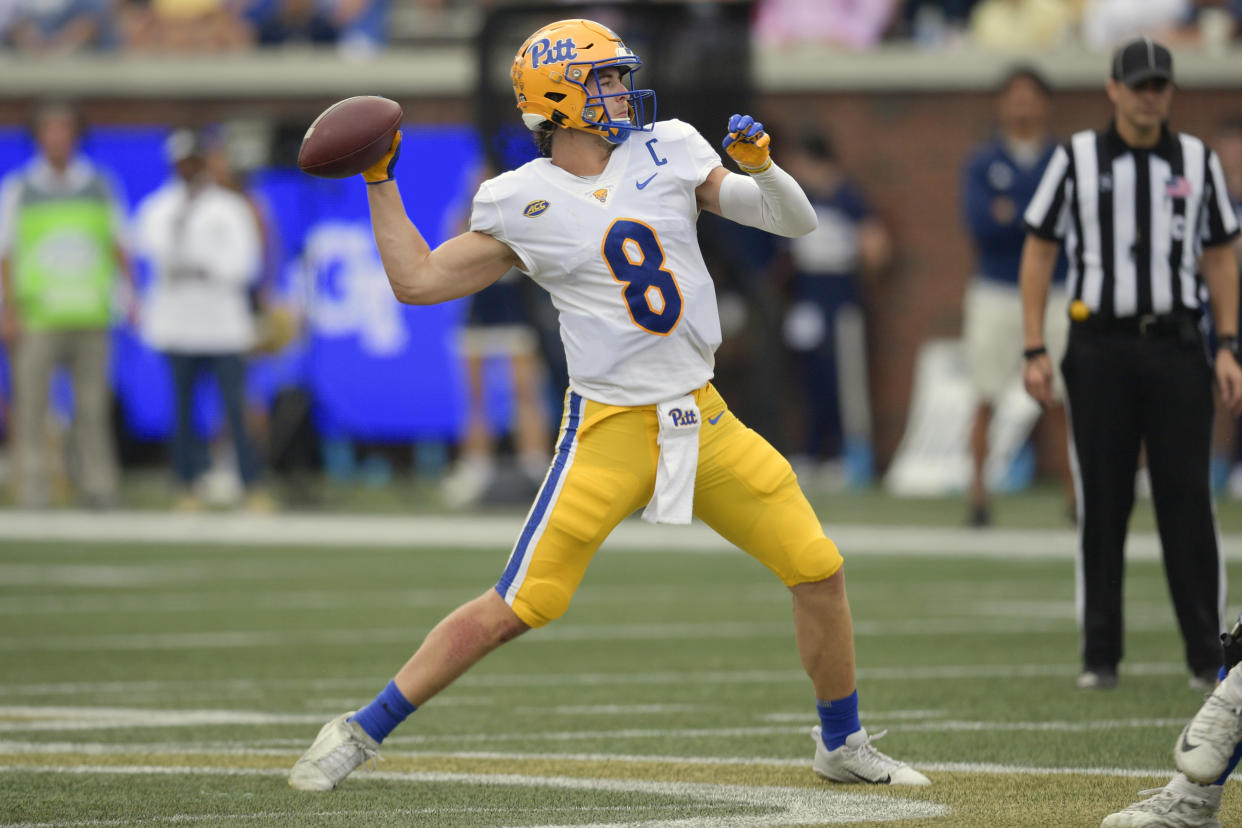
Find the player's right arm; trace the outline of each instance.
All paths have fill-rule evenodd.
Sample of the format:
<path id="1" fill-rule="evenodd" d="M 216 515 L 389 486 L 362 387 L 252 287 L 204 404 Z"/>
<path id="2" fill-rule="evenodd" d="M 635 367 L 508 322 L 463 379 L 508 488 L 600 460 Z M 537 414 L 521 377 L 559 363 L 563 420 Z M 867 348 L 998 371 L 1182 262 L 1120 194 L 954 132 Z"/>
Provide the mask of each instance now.
<path id="1" fill-rule="evenodd" d="M 1019 280 L 1022 302 L 1025 352 L 1032 356 L 1024 356 L 1023 377 L 1025 388 L 1036 401 L 1045 406 L 1054 402 L 1052 361 L 1046 352 L 1032 353 L 1044 348 L 1044 319 L 1049 289 L 1060 246 L 1059 242 L 1046 239 L 1029 232 L 1022 253 L 1019 274 Z"/>
<path id="2" fill-rule="evenodd" d="M 366 180 L 373 232 L 390 285 L 396 298 L 404 304 L 430 305 L 468 296 L 495 282 L 511 268 L 520 264 L 519 259 L 506 244 L 487 234 L 470 231 L 449 239 L 433 250 L 407 215 L 399 190 L 392 177 L 401 139 L 399 133 L 390 152 L 371 169 L 362 174 Z"/>

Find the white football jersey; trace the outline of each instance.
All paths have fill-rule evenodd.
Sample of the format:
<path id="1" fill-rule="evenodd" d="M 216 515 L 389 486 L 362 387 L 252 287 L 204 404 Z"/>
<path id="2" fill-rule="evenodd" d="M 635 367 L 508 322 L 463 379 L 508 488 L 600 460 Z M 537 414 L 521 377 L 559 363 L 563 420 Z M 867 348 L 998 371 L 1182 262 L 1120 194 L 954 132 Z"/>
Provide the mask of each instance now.
<path id="1" fill-rule="evenodd" d="M 714 353 L 721 339 L 715 290 L 698 245 L 696 189 L 721 162 L 719 155 L 693 127 L 678 120 L 656 122 L 653 132 L 636 132 L 614 150 L 604 172 L 592 179 L 575 176 L 542 157 L 483 183 L 475 198 L 469 227 L 506 243 L 521 260 L 521 268 L 548 292 L 557 308 L 572 390 L 589 399 L 612 405 L 644 405 L 672 399 L 704 385 L 713 375 Z"/>

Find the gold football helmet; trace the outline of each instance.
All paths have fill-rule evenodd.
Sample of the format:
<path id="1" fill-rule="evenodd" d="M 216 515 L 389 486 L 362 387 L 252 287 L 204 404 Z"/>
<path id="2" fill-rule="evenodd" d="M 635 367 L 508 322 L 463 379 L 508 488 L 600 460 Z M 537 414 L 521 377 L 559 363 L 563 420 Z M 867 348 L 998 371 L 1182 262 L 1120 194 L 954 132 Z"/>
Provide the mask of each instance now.
<path id="1" fill-rule="evenodd" d="M 632 131 L 649 131 L 654 123 L 656 106 L 655 91 L 648 89 L 633 90 L 633 75 L 643 64 L 612 30 L 596 22 L 583 19 L 567 19 L 544 26 L 529 37 L 516 54 L 510 76 L 524 124 L 533 131 L 543 128 L 549 122 L 559 127 L 578 129 L 600 135 L 613 143 L 622 143 Z M 596 70 L 614 67 L 620 71 L 623 84 L 629 87 L 626 92 L 602 94 Z M 625 96 L 629 105 L 629 119 L 609 118 L 605 98 Z"/>

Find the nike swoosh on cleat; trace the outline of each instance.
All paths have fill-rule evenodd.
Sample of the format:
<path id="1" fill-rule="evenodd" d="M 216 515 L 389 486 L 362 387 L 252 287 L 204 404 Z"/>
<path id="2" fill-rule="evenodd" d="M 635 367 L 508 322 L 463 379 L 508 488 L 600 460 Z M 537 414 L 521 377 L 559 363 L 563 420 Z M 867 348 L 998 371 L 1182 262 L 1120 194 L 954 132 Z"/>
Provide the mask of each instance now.
<path id="1" fill-rule="evenodd" d="M 719 413 L 714 417 L 708 418 L 708 424 L 714 425 L 720 420 L 724 413 L 723 411 Z"/>
<path id="2" fill-rule="evenodd" d="M 653 173 L 652 175 L 643 181 L 640 182 L 636 181 L 635 184 L 637 189 L 641 190 L 645 188 L 659 173 Z"/>
<path id="3" fill-rule="evenodd" d="M 891 784 L 891 776 L 887 775 L 880 779 L 872 779 L 865 777 L 850 770 L 843 768 L 844 771 L 862 782 L 870 784 Z"/>
<path id="4" fill-rule="evenodd" d="M 1184 753 L 1190 752 L 1198 748 L 1199 744 L 1190 743 L 1187 738 L 1187 734 L 1183 732 L 1179 748 Z"/>

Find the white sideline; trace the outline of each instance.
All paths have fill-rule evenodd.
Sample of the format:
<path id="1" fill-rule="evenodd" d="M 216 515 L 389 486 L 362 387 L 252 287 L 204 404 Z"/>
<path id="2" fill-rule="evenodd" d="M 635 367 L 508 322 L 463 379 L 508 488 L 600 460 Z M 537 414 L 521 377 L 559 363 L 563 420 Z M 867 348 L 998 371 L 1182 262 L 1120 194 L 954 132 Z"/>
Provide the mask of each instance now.
<path id="1" fill-rule="evenodd" d="M 511 548 L 523 519 L 520 514 L 496 515 L 466 514 L 455 516 L 336 515 L 291 513 L 270 515 L 238 513 L 181 514 L 150 511 L 121 511 L 113 512 L 0 510 L 0 548 L 7 542 L 40 541 L 225 544 L 229 545 L 383 547 L 507 550 Z M 962 528 L 833 524 L 824 528 L 845 554 L 891 554 L 998 558 L 1071 559 L 1074 555 L 1078 537 L 1072 529 L 1001 529 L 977 530 Z M 624 521 L 605 545 L 615 550 L 703 553 L 731 552 L 733 547 L 700 522 L 688 527 L 657 527 L 634 518 Z M 1126 543 L 1128 559 L 1155 560 L 1158 556 L 1158 540 L 1153 532 L 1131 532 Z M 1242 535 L 1222 537 L 1227 559 L 1242 561 Z"/>

